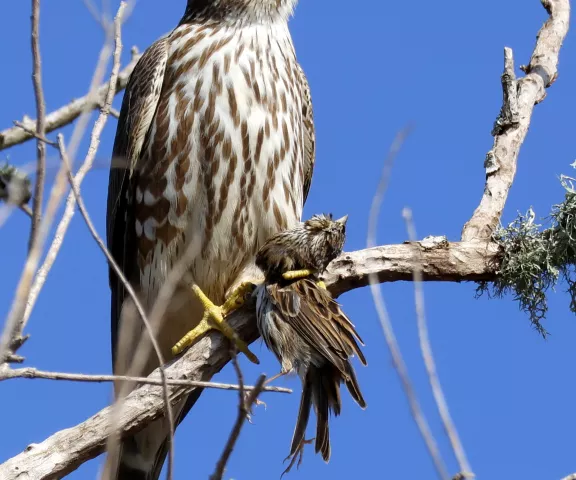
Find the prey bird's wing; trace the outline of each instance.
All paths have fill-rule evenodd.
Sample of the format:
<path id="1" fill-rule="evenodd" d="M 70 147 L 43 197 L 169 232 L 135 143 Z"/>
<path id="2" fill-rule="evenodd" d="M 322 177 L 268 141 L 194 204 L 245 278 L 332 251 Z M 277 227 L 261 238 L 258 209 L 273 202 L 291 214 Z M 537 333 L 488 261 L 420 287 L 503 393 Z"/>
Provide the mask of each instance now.
<path id="1" fill-rule="evenodd" d="M 308 279 L 302 279 L 285 287 L 269 286 L 268 290 L 271 298 L 282 320 L 289 323 L 296 332 L 311 348 L 324 357 L 339 369 L 344 375 L 348 375 L 347 362 L 350 356 L 356 355 L 365 366 L 366 360 L 357 342 L 363 343 L 351 322 L 327 290 L 320 287 L 314 282 Z"/>
<path id="2" fill-rule="evenodd" d="M 304 159 L 303 200 L 306 201 L 310 188 L 315 162 L 315 132 L 313 116 L 313 109 L 310 88 L 306 77 L 300 65 L 298 65 L 298 72 L 299 72 L 302 103 L 302 115 L 304 127 L 303 132 L 304 137 L 303 141 L 304 153 Z"/>
<path id="3" fill-rule="evenodd" d="M 106 225 L 107 229 L 107 246 L 113 257 L 128 280 L 132 282 L 137 274 L 136 263 L 135 234 L 132 199 L 134 194 L 133 188 L 139 168 L 139 161 L 156 109 L 162 88 L 168 53 L 168 37 L 163 37 L 146 50 L 134 68 L 125 91 L 119 118 L 113 150 L 113 161 L 110 169 L 108 193 Z M 109 281 L 112 294 L 111 316 L 112 326 L 112 349 L 114 357 L 118 332 L 118 323 L 125 295 L 125 288 L 111 267 L 109 273 Z"/>

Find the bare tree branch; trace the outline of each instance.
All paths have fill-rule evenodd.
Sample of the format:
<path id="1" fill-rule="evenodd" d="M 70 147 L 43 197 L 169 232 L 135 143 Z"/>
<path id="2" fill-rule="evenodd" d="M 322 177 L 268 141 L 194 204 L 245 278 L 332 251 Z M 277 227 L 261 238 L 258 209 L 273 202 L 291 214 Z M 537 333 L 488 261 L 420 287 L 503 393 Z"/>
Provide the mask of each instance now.
<path id="1" fill-rule="evenodd" d="M 448 281 L 453 282 L 490 280 L 494 279 L 500 256 L 500 248 L 493 243 L 469 242 L 448 242 L 445 236 L 437 237 L 429 237 L 417 242 L 406 242 L 402 244 L 384 245 L 354 252 L 345 252 L 330 264 L 324 276 L 324 280 L 331 285 L 331 292 L 336 296 L 352 289 L 367 286 L 370 274 L 376 275 L 379 283 L 402 281 L 411 281 L 415 266 L 413 249 L 418 248 L 422 259 L 422 269 L 423 281 Z"/>
<path id="2" fill-rule="evenodd" d="M 116 82 L 107 82 L 101 85 L 96 91 L 96 95 L 88 94 L 80 98 L 76 99 L 54 111 L 46 116 L 46 134 L 71 123 L 80 116 L 83 112 L 101 108 L 107 93 L 112 84 L 114 94 L 121 92 L 126 86 L 130 76 L 135 66 L 141 55 L 136 47 L 132 47 L 132 59 L 120 72 Z M 26 142 L 34 137 L 28 132 L 36 130 L 36 121 L 25 116 L 19 123 L 26 127 L 27 130 L 17 127 L 8 128 L 0 133 L 0 151 L 8 148 Z"/>
<path id="3" fill-rule="evenodd" d="M 488 240 L 498 224 L 507 199 L 508 193 L 515 176 L 519 151 L 528 131 L 534 106 L 545 98 L 547 89 L 556 80 L 558 73 L 559 52 L 569 27 L 570 11 L 570 0 L 540 0 L 550 16 L 538 33 L 537 42 L 528 66 L 522 68 L 527 75 L 515 82 L 514 68 L 511 48 L 505 48 L 505 70 L 503 75 L 504 97 L 504 106 L 492 133 L 495 137 L 493 147 L 488 153 L 485 160 L 486 182 L 482 199 L 472 217 L 465 225 L 462 234 L 462 241 L 481 240 Z M 510 111 L 512 115 L 505 114 Z"/>
<path id="4" fill-rule="evenodd" d="M 113 407 L 108 407 L 77 426 L 56 433 L 47 439 L 0 465 L 0 478 L 7 480 L 17 479 L 20 471 L 27 471 L 30 478 L 41 479 L 57 478 L 72 471 L 84 462 L 104 452 Z M 230 359 L 229 342 L 217 332 L 213 332 L 188 349 L 183 355 L 167 365 L 165 371 L 167 378 L 206 381 L 221 370 Z M 165 410 L 161 386 L 144 385 L 130 393 L 126 398 L 121 413 L 113 424 L 126 436 L 136 433 L 152 421 L 162 416 Z M 382 266 L 387 266 L 388 259 L 375 257 L 375 251 L 386 251 L 386 247 L 378 247 L 342 255 L 330 268 L 331 274 L 325 280 L 330 291 L 342 293 L 362 285 L 348 279 L 349 271 L 359 276 L 368 276 L 366 265 L 380 278 L 390 278 L 397 274 L 384 271 L 378 272 L 373 266 L 373 261 Z M 243 340 L 250 343 L 258 338 L 253 302 L 248 302 L 245 306 L 230 315 L 229 322 Z M 175 405 L 195 389 L 186 387 L 169 386 L 170 403 Z M 413 251 L 409 245 L 399 245 L 397 249 L 405 251 L 404 265 L 415 268 Z M 438 272 L 451 271 L 454 276 L 457 272 L 453 265 L 439 263 Z M 346 255 L 360 260 L 358 265 L 345 261 L 346 267 L 335 267 L 343 262 Z M 149 377 L 159 379 L 159 372 L 157 368 Z M 422 250 L 423 261 L 426 266 L 427 251 Z M 492 275 L 487 268 L 484 276 Z"/>
<path id="5" fill-rule="evenodd" d="M 40 35 L 39 31 L 40 19 L 40 0 L 32 0 L 32 14 L 31 18 L 32 26 L 31 41 L 32 45 L 33 65 L 33 72 L 32 76 L 35 96 L 37 116 L 38 120 L 36 126 L 35 132 L 37 136 L 41 138 L 45 137 L 46 129 L 46 108 L 42 80 L 42 66 L 40 50 Z M 32 216 L 32 221 L 28 247 L 29 253 L 37 240 L 41 220 L 46 168 L 46 144 L 38 138 L 37 143 L 37 154 L 36 179 L 33 199 Z"/>

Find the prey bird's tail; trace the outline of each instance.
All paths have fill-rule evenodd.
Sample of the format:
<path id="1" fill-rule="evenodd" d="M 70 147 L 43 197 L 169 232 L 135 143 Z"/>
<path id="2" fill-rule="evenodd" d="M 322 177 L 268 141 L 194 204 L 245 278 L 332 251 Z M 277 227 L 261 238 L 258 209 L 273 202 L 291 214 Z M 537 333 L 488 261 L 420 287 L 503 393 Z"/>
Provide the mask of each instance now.
<path id="1" fill-rule="evenodd" d="M 315 445 L 316 453 L 320 452 L 324 461 L 329 462 L 331 452 L 329 430 L 329 417 L 331 412 L 337 417 L 341 412 L 340 384 L 345 383 L 352 397 L 363 409 L 367 406 L 359 387 L 353 367 L 348 360 L 345 364 L 345 372 L 341 372 L 338 368 L 331 364 L 327 364 L 321 367 L 310 366 L 303 380 L 303 388 L 299 411 L 290 451 L 290 457 L 298 452 L 304 439 L 306 429 L 309 419 L 311 405 L 313 404 L 317 419 Z"/>

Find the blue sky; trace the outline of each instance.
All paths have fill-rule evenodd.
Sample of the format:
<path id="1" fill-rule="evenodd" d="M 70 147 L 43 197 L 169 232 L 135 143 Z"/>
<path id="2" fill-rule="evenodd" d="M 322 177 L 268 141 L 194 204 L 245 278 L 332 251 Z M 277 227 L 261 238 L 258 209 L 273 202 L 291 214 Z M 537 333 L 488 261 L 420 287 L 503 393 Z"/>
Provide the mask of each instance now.
<path id="1" fill-rule="evenodd" d="M 317 132 L 317 165 L 305 216 L 320 212 L 349 213 L 347 251 L 364 248 L 369 208 L 387 148 L 398 130 L 411 120 L 416 127 L 399 155 L 380 220 L 378 243 L 399 243 L 407 238 L 400 212 L 405 205 L 413 209 L 419 235 L 446 235 L 454 241 L 479 202 L 484 183 L 483 158 L 492 145 L 490 131 L 501 104 L 500 78 L 504 46 L 513 47 L 517 66 L 528 62 L 537 32 L 547 15 L 538 0 L 518 0 L 382 2 L 318 1 L 302 0 L 291 23 L 297 53 L 311 83 Z M 426 303 L 430 332 L 440 377 L 472 467 L 479 478 L 558 479 L 576 470 L 573 433 L 576 427 L 573 348 L 576 326 L 563 285 L 550 298 L 550 310 L 545 325 L 551 334 L 547 341 L 538 336 L 510 297 L 502 300 L 474 299 L 474 284 L 425 284 Z M 302 467 L 289 475 L 293 478 L 433 478 L 432 465 L 412 419 L 387 350 L 368 289 L 346 293 L 340 300 L 366 342 L 367 367 L 356 368 L 369 408 L 362 412 L 345 393 L 342 416 L 332 421 L 332 458 L 328 466 L 309 449 Z M 22 351 L 29 365 L 48 370 L 91 373 L 109 373 L 109 295 L 106 264 L 77 214 L 27 329 L 33 336 Z M 564 196 L 557 176 L 572 173 L 570 165 L 575 159 L 576 61 L 574 35 L 569 35 L 562 51 L 559 76 L 544 102 L 536 107 L 527 140 L 521 150 L 518 172 L 504 215 L 504 224 L 531 205 L 541 217 Z M 0 462 L 58 430 L 76 425 L 111 401 L 110 385 L 19 380 L 1 383 L 3 406 Z M 102 33 L 80 0 L 43 1 L 41 33 L 46 100 L 48 112 L 85 93 L 102 41 Z M 292 396 L 267 394 L 267 410 L 258 407 L 253 425 L 247 425 L 229 464 L 226 478 L 260 480 L 279 478 L 292 433 L 299 400 L 299 381 L 294 378 L 280 382 L 297 390 Z M 183 423 L 176 437 L 176 478 L 206 478 L 211 473 L 236 415 L 237 395 L 229 392 L 208 391 Z M 0 29 L 5 69 L 0 81 L 0 129 L 35 111 L 30 73 L 29 2 L 11 2 Z M 382 286 L 415 385 L 452 473 L 457 471 L 431 397 L 418 346 L 412 284 L 404 282 Z M 185 1 L 140 0 L 124 31 L 125 47 L 136 45 L 142 50 L 179 21 Z M 26 253 L 28 218 L 16 211 L 0 233 L 1 264 L 0 317 L 6 317 Z M 83 183 L 84 198 L 100 233 L 104 234 L 107 165 L 117 121 L 111 119 L 104 133 L 96 166 Z M 263 362 L 259 368 L 244 362 L 245 377 L 252 382 L 262 370 L 270 375 L 278 372 L 278 363 L 259 341 L 253 348 Z M 0 154 L 18 165 L 34 160 L 35 150 L 31 143 Z M 94 479 L 102 459 L 95 459 L 69 475 L 74 480 Z M 215 379 L 234 382 L 234 372 L 228 367 Z M 52 165 L 58 161 L 50 150 Z"/>

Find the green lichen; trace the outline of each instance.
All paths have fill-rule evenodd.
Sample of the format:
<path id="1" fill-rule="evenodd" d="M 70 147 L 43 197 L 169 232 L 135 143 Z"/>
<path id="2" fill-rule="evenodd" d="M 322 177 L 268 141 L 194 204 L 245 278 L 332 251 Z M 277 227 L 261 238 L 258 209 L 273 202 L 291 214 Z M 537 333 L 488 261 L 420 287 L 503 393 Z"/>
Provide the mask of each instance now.
<path id="1" fill-rule="evenodd" d="M 550 289 L 554 289 L 560 280 L 565 280 L 568 287 L 571 311 L 576 313 L 576 192 L 573 183 L 575 179 L 562 175 L 560 180 L 565 192 L 564 202 L 554 205 L 550 215 L 545 220 L 546 228 L 535 222 L 535 214 L 531 208 L 526 214 L 521 214 L 505 228 L 501 227 L 494 233 L 493 238 L 503 249 L 502 260 L 497 272 L 497 277 L 495 281 L 479 283 L 477 295 L 485 293 L 490 296 L 501 297 L 506 294 L 511 294 L 518 303 L 521 310 L 527 313 L 532 324 L 540 334 L 546 337 L 547 333 L 541 322 L 545 319 L 548 308 L 547 294 Z"/>

